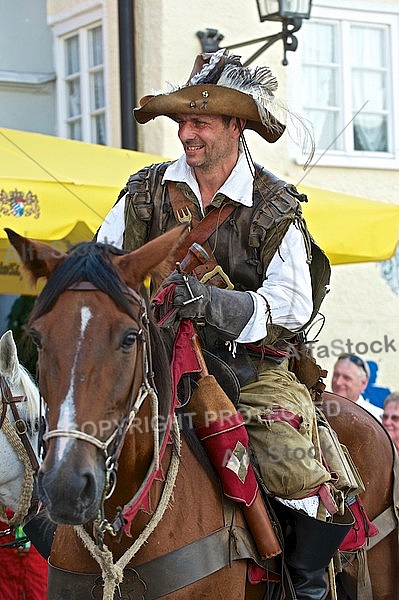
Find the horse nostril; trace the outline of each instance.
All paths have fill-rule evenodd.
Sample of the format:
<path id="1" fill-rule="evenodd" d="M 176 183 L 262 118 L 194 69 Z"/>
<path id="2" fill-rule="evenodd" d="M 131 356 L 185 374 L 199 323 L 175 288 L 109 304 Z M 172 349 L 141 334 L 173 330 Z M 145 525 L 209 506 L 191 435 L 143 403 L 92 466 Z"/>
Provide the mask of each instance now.
<path id="1" fill-rule="evenodd" d="M 86 507 L 90 505 L 96 498 L 97 486 L 96 480 L 93 474 L 89 471 L 85 472 L 87 473 L 82 473 L 81 476 L 82 483 L 80 497 L 81 502 L 82 506 Z"/>

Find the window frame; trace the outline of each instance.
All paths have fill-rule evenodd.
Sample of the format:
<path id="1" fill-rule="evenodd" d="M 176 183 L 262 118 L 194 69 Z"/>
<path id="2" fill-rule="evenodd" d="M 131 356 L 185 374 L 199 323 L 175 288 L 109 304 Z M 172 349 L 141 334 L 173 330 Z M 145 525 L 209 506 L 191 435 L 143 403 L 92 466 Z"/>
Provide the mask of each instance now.
<path id="1" fill-rule="evenodd" d="M 104 91 L 105 145 L 109 144 L 110 137 L 109 106 L 107 84 L 106 41 L 106 27 L 102 8 L 97 7 L 81 14 L 66 14 L 63 19 L 53 25 L 55 57 L 55 64 L 57 76 L 57 116 L 59 136 L 70 139 L 68 132 L 68 94 L 66 88 L 68 77 L 66 73 L 65 54 L 65 40 L 78 34 L 79 58 L 84 60 L 80 65 L 82 132 L 82 141 L 91 143 L 95 143 L 95 132 L 92 127 L 92 118 L 99 112 L 90 106 L 90 99 L 92 80 L 91 76 L 94 71 L 99 70 L 97 66 L 91 67 L 89 63 L 89 31 L 98 26 L 102 26 L 103 56 L 102 66 L 104 85 Z"/>
<path id="2" fill-rule="evenodd" d="M 336 0 L 334 9 L 327 0 L 318 0 L 317 5 L 312 8 L 311 19 L 323 23 L 342 22 L 342 28 L 349 34 L 349 21 L 356 25 L 384 25 L 389 27 L 388 54 L 387 58 L 388 84 L 387 98 L 392 129 L 389 133 L 392 137 L 392 152 L 376 152 L 355 150 L 353 146 L 348 149 L 349 140 L 354 138 L 350 132 L 342 130 L 345 137 L 344 150 L 317 150 L 311 163 L 319 166 L 394 169 L 399 168 L 399 120 L 396 115 L 395 107 L 398 103 L 399 97 L 399 47 L 398 43 L 399 27 L 399 6 L 368 4 L 353 1 L 349 10 L 347 6 L 347 0 Z M 298 114 L 305 115 L 300 95 L 296 92 L 304 85 L 303 74 L 303 44 L 306 44 L 306 23 L 304 22 L 301 30 L 298 35 L 298 49 L 293 60 L 289 62 L 290 73 L 288 77 L 288 106 Z M 338 83 L 341 105 L 346 123 L 350 122 L 351 109 L 350 68 L 343 70 L 343 74 Z M 307 157 L 303 156 L 298 148 L 292 147 L 293 156 L 298 164 L 304 164 Z M 337 50 L 341 59 L 345 54 L 346 41 L 349 37 L 345 36 Z M 349 90 L 346 94 L 341 91 L 344 89 Z"/>

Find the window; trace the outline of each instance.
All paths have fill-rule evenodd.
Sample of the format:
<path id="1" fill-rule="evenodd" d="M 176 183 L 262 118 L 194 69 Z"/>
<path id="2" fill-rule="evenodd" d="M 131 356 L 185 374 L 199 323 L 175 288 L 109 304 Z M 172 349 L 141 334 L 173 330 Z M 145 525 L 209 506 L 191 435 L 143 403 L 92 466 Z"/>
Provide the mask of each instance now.
<path id="1" fill-rule="evenodd" d="M 396 22 L 393 16 L 379 11 L 372 13 L 366 11 L 323 9 L 313 10 L 311 19 L 303 23 L 299 48 L 301 53 L 301 113 L 312 122 L 317 152 L 323 165 L 371 166 L 371 161 L 375 166 L 398 168 L 397 152 L 399 137 L 398 126 L 395 122 L 395 82 L 399 65 L 393 42 Z"/>
<path id="2" fill-rule="evenodd" d="M 57 37 L 58 55 L 59 107 L 60 133 L 67 138 L 101 144 L 107 144 L 106 117 L 106 104 L 103 49 L 103 29 L 101 23 L 95 22 L 75 29 Z"/>

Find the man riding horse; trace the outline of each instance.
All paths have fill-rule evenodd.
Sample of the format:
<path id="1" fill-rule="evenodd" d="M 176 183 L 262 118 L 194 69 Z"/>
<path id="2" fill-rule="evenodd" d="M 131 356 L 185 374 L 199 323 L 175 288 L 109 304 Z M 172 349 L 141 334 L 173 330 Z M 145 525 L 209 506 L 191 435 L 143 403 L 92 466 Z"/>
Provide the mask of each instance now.
<path id="1" fill-rule="evenodd" d="M 295 515 L 296 528 L 306 527 L 306 535 L 296 535 L 306 543 L 287 545 L 285 556 L 297 599 L 321 600 L 326 592 L 326 568 L 340 542 L 330 516 L 343 508 L 331 482 L 331 476 L 317 452 L 315 408 L 309 391 L 289 369 L 289 350 L 291 343 L 313 321 L 325 294 L 330 274 L 328 259 L 311 238 L 301 212 L 300 201 L 307 199 L 294 188 L 252 161 L 244 136 L 244 129 L 252 129 L 270 144 L 275 142 L 284 134 L 283 116 L 289 114 L 274 97 L 278 82 L 267 67 L 247 68 L 225 50 L 198 56 L 188 82 L 167 92 L 143 97 L 133 114 L 141 125 L 163 114 L 176 121 L 184 153 L 178 160 L 151 165 L 132 175 L 97 234 L 98 241 L 107 241 L 130 251 L 183 222 L 189 222 L 191 240 L 202 222 L 207 221 L 206 248 L 211 258 L 188 276 L 175 271 L 163 284 L 173 291 L 172 316 L 163 324 L 174 330 L 182 319 L 192 319 L 197 325 L 202 347 L 222 359 L 236 373 L 240 386 L 239 409 L 243 416 L 264 484 L 282 510 Z M 245 443 L 234 461 L 224 465 L 227 479 L 240 477 L 248 491 L 248 497 L 241 500 L 250 506 L 253 493 Z M 306 539 L 312 540 L 312 547 L 307 547 Z M 307 520 L 304 526 L 298 514 Z"/>

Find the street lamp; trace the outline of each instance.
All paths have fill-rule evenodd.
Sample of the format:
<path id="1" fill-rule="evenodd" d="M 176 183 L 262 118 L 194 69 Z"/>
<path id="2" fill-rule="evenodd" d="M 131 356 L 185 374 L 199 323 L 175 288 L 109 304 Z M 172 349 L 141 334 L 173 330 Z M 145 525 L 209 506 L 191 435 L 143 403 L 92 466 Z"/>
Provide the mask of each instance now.
<path id="1" fill-rule="evenodd" d="M 294 34 L 301 28 L 303 19 L 309 19 L 311 10 L 312 0 L 256 0 L 260 21 L 278 21 L 282 23 L 282 30 L 275 34 L 236 44 L 225 47 L 228 49 L 233 49 L 257 43 L 264 42 L 263 46 L 252 55 L 244 64 L 245 67 L 250 64 L 273 44 L 280 39 L 283 41 L 284 51 L 284 57 L 282 63 L 285 67 L 288 63 L 286 56 L 287 51 L 296 51 L 298 44 L 298 40 Z M 224 39 L 224 35 L 219 33 L 217 29 L 208 29 L 196 32 L 200 40 L 203 52 L 212 52 L 219 49 L 219 43 Z"/>

